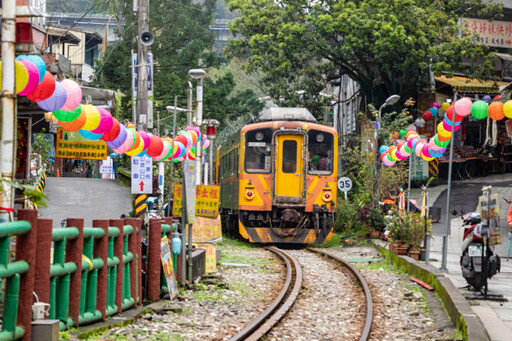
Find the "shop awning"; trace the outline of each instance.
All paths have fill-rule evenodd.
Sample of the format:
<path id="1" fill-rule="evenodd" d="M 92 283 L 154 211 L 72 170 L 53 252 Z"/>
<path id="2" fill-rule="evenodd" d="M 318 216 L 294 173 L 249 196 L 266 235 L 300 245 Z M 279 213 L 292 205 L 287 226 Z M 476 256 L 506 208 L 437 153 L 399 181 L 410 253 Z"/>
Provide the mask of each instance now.
<path id="1" fill-rule="evenodd" d="M 456 92 L 477 93 L 496 94 L 500 92 L 500 88 L 507 86 L 510 83 L 499 81 L 480 81 L 476 79 L 470 79 L 465 77 L 459 76 L 450 77 L 440 76 L 435 78 L 436 81 L 441 82 L 447 84 L 452 87 L 452 91 Z"/>

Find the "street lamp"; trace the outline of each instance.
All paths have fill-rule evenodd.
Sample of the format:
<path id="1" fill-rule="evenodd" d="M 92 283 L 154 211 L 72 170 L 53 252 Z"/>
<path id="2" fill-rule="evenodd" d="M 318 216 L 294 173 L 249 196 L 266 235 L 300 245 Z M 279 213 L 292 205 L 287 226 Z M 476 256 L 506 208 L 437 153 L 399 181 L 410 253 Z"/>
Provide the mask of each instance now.
<path id="1" fill-rule="evenodd" d="M 202 69 L 190 69 L 188 75 L 193 78 L 197 79 L 196 102 L 197 103 L 196 110 L 195 124 L 200 130 L 202 123 L 203 87 L 203 83 L 202 81 L 206 74 L 206 72 Z M 202 161 L 201 152 L 201 141 L 198 141 L 196 145 L 196 184 L 199 185 L 201 184 L 201 159 Z"/>
<path id="2" fill-rule="evenodd" d="M 382 104 L 379 109 L 378 116 L 376 120 L 375 128 L 374 147 L 374 155 L 375 177 L 374 199 L 374 203 L 378 204 L 378 195 L 377 197 L 378 192 L 377 188 L 378 182 L 378 131 L 380 127 L 380 124 L 382 109 L 387 106 L 394 105 L 400 98 L 400 96 L 395 94 L 396 95 L 392 95 L 386 99 L 385 103 Z"/>
<path id="3" fill-rule="evenodd" d="M 213 143 L 216 137 L 216 127 L 221 123 L 215 119 L 208 119 L 203 122 L 203 123 L 206 127 L 206 133 L 207 137 L 210 141 L 209 164 L 209 183 L 212 184 L 214 183 L 213 174 Z"/>

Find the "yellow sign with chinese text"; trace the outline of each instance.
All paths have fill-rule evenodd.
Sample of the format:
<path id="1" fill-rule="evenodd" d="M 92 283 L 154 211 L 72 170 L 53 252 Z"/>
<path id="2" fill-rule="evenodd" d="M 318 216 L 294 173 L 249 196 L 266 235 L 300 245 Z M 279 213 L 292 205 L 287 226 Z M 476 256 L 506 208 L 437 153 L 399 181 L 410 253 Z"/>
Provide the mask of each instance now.
<path id="1" fill-rule="evenodd" d="M 212 273 L 216 272 L 216 248 L 215 244 L 209 243 L 199 243 L 197 244 L 198 248 L 205 249 L 205 272 L 208 273 Z"/>
<path id="2" fill-rule="evenodd" d="M 180 184 L 175 184 L 174 186 L 173 205 L 172 210 L 172 214 L 176 216 L 181 216 L 182 214 L 181 209 L 182 211 L 182 185 Z"/>
<path id="3" fill-rule="evenodd" d="M 68 132 L 58 127 L 57 133 L 56 148 L 56 157 L 61 158 L 96 160 L 105 160 L 107 157 L 107 147 L 105 141 L 92 141 L 83 137 L 77 132 Z"/>
<path id="4" fill-rule="evenodd" d="M 219 204 L 220 190 L 220 186 L 210 185 L 196 185 L 196 216 L 215 218 L 219 215 Z"/>

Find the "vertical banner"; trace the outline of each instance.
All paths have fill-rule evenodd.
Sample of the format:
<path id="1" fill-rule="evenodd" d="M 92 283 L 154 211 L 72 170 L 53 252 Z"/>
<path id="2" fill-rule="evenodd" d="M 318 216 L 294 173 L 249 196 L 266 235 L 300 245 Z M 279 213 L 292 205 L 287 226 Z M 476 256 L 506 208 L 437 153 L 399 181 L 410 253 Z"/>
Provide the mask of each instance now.
<path id="1" fill-rule="evenodd" d="M 182 184 L 175 184 L 174 187 L 173 201 L 172 210 L 172 215 L 179 216 L 181 216 L 182 212 Z"/>
<path id="2" fill-rule="evenodd" d="M 195 222 L 196 192 L 196 164 L 195 160 L 185 160 L 181 163 L 183 167 L 184 189 L 186 193 L 186 197 L 187 221 L 190 222 Z"/>
<path id="3" fill-rule="evenodd" d="M 489 244 L 494 245 L 501 244 L 501 235 L 499 225 L 499 201 L 498 194 L 491 194 L 490 197 L 489 204 L 487 195 L 479 196 L 479 207 L 477 207 L 477 212 L 480 208 L 480 212 L 482 221 L 488 221 L 489 226 Z"/>
<path id="4" fill-rule="evenodd" d="M 219 202 L 220 186 L 210 185 L 197 185 L 196 192 L 196 215 L 198 216 L 216 218 L 219 212 Z"/>
<path id="5" fill-rule="evenodd" d="M 169 295 L 171 300 L 176 297 L 177 292 L 177 288 L 175 276 L 173 266 L 173 262 L 170 248 L 168 239 L 166 235 L 161 239 L 161 260 L 165 278 L 166 278 L 167 287 L 169 292 Z"/>

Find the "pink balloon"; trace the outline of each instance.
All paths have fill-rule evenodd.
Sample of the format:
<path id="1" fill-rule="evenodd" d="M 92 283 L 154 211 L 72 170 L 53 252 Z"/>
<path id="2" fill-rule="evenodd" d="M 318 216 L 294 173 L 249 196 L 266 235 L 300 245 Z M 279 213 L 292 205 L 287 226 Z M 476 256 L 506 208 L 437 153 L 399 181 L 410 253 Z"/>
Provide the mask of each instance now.
<path id="1" fill-rule="evenodd" d="M 211 142 L 209 139 L 207 139 L 203 141 L 202 147 L 204 148 L 208 148 L 210 146 Z"/>
<path id="2" fill-rule="evenodd" d="M 82 100 L 82 91 L 79 85 L 74 81 L 70 79 L 66 79 L 61 82 L 67 93 L 67 97 L 66 101 L 62 107 L 61 110 L 67 111 L 71 111 L 77 108 L 80 104 Z"/>
<path id="3" fill-rule="evenodd" d="M 432 157 L 428 150 L 429 145 L 428 144 L 424 144 L 422 149 L 421 152 L 425 157 L 429 157 L 430 158 Z"/>
<path id="4" fill-rule="evenodd" d="M 148 147 L 150 143 L 150 136 L 147 132 L 143 131 L 138 131 L 139 135 L 142 139 L 144 142 L 144 149 L 145 151 Z"/>
<path id="5" fill-rule="evenodd" d="M 91 131 L 92 133 L 99 134 L 103 134 L 108 132 L 112 129 L 113 123 L 113 118 L 110 112 L 107 110 L 103 108 L 97 108 L 100 114 L 100 121 L 99 126 L 95 129 Z"/>
<path id="6" fill-rule="evenodd" d="M 466 97 L 465 97 L 456 101 L 454 106 L 456 114 L 463 117 L 469 115 L 471 112 L 472 102 L 470 98 Z"/>
<path id="7" fill-rule="evenodd" d="M 34 91 L 37 87 L 39 83 L 39 71 L 36 65 L 31 62 L 27 60 L 20 59 L 16 61 L 18 61 L 24 65 L 28 72 L 29 78 L 28 76 L 28 81 L 27 85 L 24 90 L 18 93 L 19 96 L 26 96 Z"/>
<path id="8" fill-rule="evenodd" d="M 397 161 L 390 161 L 386 158 L 384 158 L 383 161 L 382 161 L 385 166 L 389 167 L 393 166 L 396 162 Z"/>
<path id="9" fill-rule="evenodd" d="M 401 146 L 399 150 L 400 155 L 405 156 L 406 158 L 410 156 L 410 153 L 406 152 L 405 147 L 406 145 L 405 144 Z"/>
<path id="10" fill-rule="evenodd" d="M 178 159 L 184 156 L 185 154 L 185 147 L 181 142 L 175 141 L 174 142 L 175 151 L 172 158 L 174 159 Z"/>

